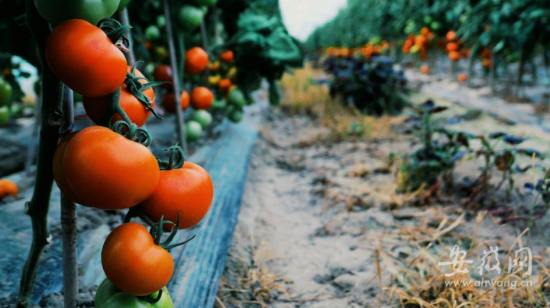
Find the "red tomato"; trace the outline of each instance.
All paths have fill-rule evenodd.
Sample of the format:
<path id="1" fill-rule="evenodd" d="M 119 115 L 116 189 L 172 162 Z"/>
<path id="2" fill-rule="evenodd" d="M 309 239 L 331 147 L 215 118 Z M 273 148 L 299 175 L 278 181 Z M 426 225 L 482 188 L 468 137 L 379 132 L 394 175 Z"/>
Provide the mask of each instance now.
<path id="1" fill-rule="evenodd" d="M 213 200 L 214 187 L 212 181 L 208 172 L 198 165 L 186 161 L 181 169 L 165 170 L 161 171 L 159 184 L 156 190 L 149 198 L 139 205 L 142 212 L 154 221 L 159 221 L 162 216 L 169 221 L 176 222 L 181 211 L 180 229 L 189 228 L 199 223 L 207 213 Z"/>
<path id="2" fill-rule="evenodd" d="M 140 101 L 129 91 L 126 83 L 124 83 L 121 88 L 120 99 L 120 105 L 132 121 L 135 124 L 140 127 L 144 125 L 151 113 L 151 110 L 147 110 L 144 104 Z M 110 96 L 105 96 L 101 97 L 83 97 L 83 104 L 87 114 L 92 121 L 97 125 L 101 125 L 106 109 L 110 102 Z M 144 95 L 149 98 L 153 108 L 155 105 L 155 93 L 152 87 L 143 91 Z M 110 123 L 114 123 L 123 119 L 120 115 L 116 114 Z M 136 69 L 135 74 L 136 77 L 144 77 L 140 71 Z M 140 81 L 143 85 L 149 82 L 145 79 L 141 79 Z M 132 72 L 132 67 L 128 65 L 128 72 Z"/>
<path id="3" fill-rule="evenodd" d="M 220 61 L 227 63 L 233 62 L 234 60 L 234 55 L 233 51 L 229 50 L 220 55 Z"/>
<path id="4" fill-rule="evenodd" d="M 194 47 L 186 52 L 185 59 L 185 72 L 188 74 L 198 74 L 204 71 L 207 67 L 209 62 L 209 58 L 207 53 L 203 49 L 198 47 Z"/>
<path id="5" fill-rule="evenodd" d="M 227 93 L 231 87 L 232 85 L 232 83 L 230 79 L 222 79 L 218 82 L 218 86 L 219 88 L 223 93 Z"/>
<path id="6" fill-rule="evenodd" d="M 162 105 L 164 109 L 167 113 L 172 113 L 172 114 L 176 112 L 175 107 L 175 97 L 173 92 L 169 93 L 166 93 L 163 98 L 161 102 Z M 188 92 L 187 91 L 183 91 L 180 97 L 180 104 L 181 110 L 185 110 L 189 107 L 190 101 L 190 97 Z"/>
<path id="7" fill-rule="evenodd" d="M 174 262 L 169 252 L 163 248 L 155 244 L 153 239 L 146 228 L 138 223 L 130 222 L 115 228 L 107 238 L 103 246 L 101 257 L 103 269 L 107 277 L 117 288 L 126 293 L 136 296 L 144 296 L 152 294 L 163 288 L 169 281 L 173 273 L 174 267 Z"/>
<path id="8" fill-rule="evenodd" d="M 75 194 L 82 199 L 84 205 L 101 209 L 122 209 L 132 207 L 146 200 L 155 190 L 159 180 L 160 172 L 157 161 L 148 148 L 136 142 L 129 140 L 105 127 L 94 126 L 84 129 L 76 134 L 68 144 L 63 159 L 63 167 L 66 179 Z"/>
<path id="9" fill-rule="evenodd" d="M 46 48 L 46 59 L 53 73 L 68 86 L 76 92 L 84 96 L 93 97 L 105 96 L 112 93 L 119 88 L 126 78 L 127 64 L 124 54 L 116 47 L 101 29 L 83 20 L 73 19 L 64 22 L 55 28 L 47 41 Z"/>
<path id="10" fill-rule="evenodd" d="M 173 75 L 171 66 L 162 64 L 160 64 L 154 69 L 153 74 L 152 74 L 155 80 L 155 81 L 162 82 L 169 82 L 161 87 L 169 90 L 173 89 L 172 80 L 173 82 Z"/>
<path id="11" fill-rule="evenodd" d="M 213 94 L 208 88 L 204 87 L 197 87 L 192 91 L 191 96 L 191 103 L 194 109 L 200 110 L 201 109 L 205 110 L 210 108 L 214 100 L 214 96 Z"/>

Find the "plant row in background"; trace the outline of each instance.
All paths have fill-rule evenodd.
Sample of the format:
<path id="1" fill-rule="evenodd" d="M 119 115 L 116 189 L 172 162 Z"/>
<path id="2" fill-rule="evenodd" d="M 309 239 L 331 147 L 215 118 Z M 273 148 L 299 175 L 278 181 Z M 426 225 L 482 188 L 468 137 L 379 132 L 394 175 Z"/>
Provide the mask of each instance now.
<path id="1" fill-rule="evenodd" d="M 548 43 L 550 36 L 550 2 L 543 0 L 463 0 L 415 1 L 401 0 L 381 2 L 373 0 L 349 0 L 346 8 L 340 11 L 334 19 L 320 27 L 308 38 L 306 45 L 309 51 L 338 47 L 359 49 L 369 42 L 378 41 L 382 38 L 388 41 L 392 49 L 391 54 L 395 59 L 411 53 L 413 58 L 403 58 L 407 61 L 414 60 L 424 63 L 426 74 L 429 66 L 437 66 L 439 55 L 444 54 L 448 56 L 451 67 L 456 67 L 460 59 L 468 59 L 467 67 L 468 75 L 473 76 L 476 62 L 481 63 L 486 75 L 494 82 L 501 76 L 508 84 L 513 80 L 520 90 L 524 83 L 524 76 L 529 68 L 533 81 L 538 77 L 537 66 L 545 66 L 547 73 L 550 69 L 549 47 Z M 510 77 L 512 64 L 516 64 L 517 74 L 515 78 Z M 466 75 L 459 78 L 464 80 Z"/>

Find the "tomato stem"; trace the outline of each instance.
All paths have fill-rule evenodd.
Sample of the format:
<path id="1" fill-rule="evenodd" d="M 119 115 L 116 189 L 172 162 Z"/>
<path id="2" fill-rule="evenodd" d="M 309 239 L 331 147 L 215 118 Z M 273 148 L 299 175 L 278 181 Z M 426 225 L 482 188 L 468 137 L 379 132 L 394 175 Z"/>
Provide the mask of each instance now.
<path id="1" fill-rule="evenodd" d="M 48 226 L 47 216 L 49 209 L 53 176 L 52 164 L 59 137 L 59 129 L 63 123 L 62 102 L 63 84 L 52 72 L 47 64 L 45 53 L 46 42 L 52 30 L 50 25 L 38 12 L 33 0 L 26 0 L 26 22 L 39 51 L 42 65 L 42 91 L 43 107 L 41 113 L 41 127 L 38 151 L 36 180 L 32 198 L 26 205 L 25 211 L 31 218 L 33 237 L 29 255 L 23 268 L 17 304 L 17 308 L 25 308 L 31 304 L 31 297 L 36 279 L 39 259 L 42 252 L 46 245 L 50 243 L 51 239 Z"/>

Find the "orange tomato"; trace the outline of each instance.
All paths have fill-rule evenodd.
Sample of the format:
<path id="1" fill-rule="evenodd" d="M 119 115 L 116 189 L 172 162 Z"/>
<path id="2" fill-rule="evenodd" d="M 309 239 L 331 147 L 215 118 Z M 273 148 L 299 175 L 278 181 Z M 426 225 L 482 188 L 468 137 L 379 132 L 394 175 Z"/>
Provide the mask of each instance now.
<path id="1" fill-rule="evenodd" d="M 185 57 L 185 72 L 188 74 L 198 74 L 202 72 L 207 68 L 209 60 L 208 54 L 201 48 L 195 47 L 186 52 Z"/>
<path id="2" fill-rule="evenodd" d="M 452 30 L 448 32 L 446 36 L 447 41 L 452 41 L 456 40 L 457 36 L 456 38 L 456 32 Z"/>
<path id="3" fill-rule="evenodd" d="M 218 82 L 218 86 L 221 91 L 225 93 L 227 93 L 231 87 L 232 85 L 232 83 L 230 79 L 222 79 Z"/>
<path id="4" fill-rule="evenodd" d="M 10 180 L 5 179 L 1 179 L 0 182 L 0 199 L 1 199 L 7 196 L 12 196 L 16 197 L 18 194 L 19 190 L 17 184 Z"/>
<path id="5" fill-rule="evenodd" d="M 133 123 L 140 127 L 144 125 L 151 114 L 151 110 L 147 110 L 144 104 L 140 101 L 129 91 L 126 82 L 121 87 L 120 97 L 119 101 L 121 107 L 126 113 Z M 110 96 L 96 97 L 89 97 L 83 96 L 83 105 L 88 116 L 95 124 L 100 125 L 103 119 L 107 107 L 110 103 Z M 152 106 L 155 107 L 155 93 L 153 88 L 148 88 L 142 92 L 149 100 Z M 112 124 L 123 119 L 120 115 L 116 114 L 111 121 Z M 134 76 L 144 78 L 144 76 L 137 68 Z M 142 79 L 138 80 L 143 84 L 149 83 L 146 79 Z M 128 65 L 128 72 L 132 72 L 132 67 Z"/>
<path id="6" fill-rule="evenodd" d="M 116 47 L 102 30 L 86 21 L 78 19 L 73 19 L 64 22 L 55 28 L 46 43 L 46 59 L 53 73 L 69 87 L 84 96 L 93 97 L 104 96 L 112 93 L 119 88 L 126 78 L 127 63 L 124 54 Z"/>
<path id="7" fill-rule="evenodd" d="M 465 73 L 460 73 L 462 74 L 459 74 L 457 78 L 459 82 L 463 82 L 467 81 L 468 77 L 469 76 Z"/>
<path id="8" fill-rule="evenodd" d="M 167 113 L 172 113 L 172 114 L 176 112 L 175 105 L 175 96 L 173 92 L 169 92 L 171 93 L 166 93 L 163 98 L 161 103 L 164 109 Z M 189 107 L 190 101 L 190 97 L 188 92 L 187 91 L 183 91 L 180 97 L 180 106 L 181 110 L 185 110 Z"/>
<path id="9" fill-rule="evenodd" d="M 427 27 L 423 27 L 421 30 L 421 34 L 425 36 L 426 36 L 430 33 L 430 29 Z"/>
<path id="10" fill-rule="evenodd" d="M 448 56 L 451 61 L 459 61 L 460 57 L 460 53 L 456 51 L 451 51 Z"/>
<path id="11" fill-rule="evenodd" d="M 53 172 L 54 178 L 59 188 L 65 197 L 74 202 L 80 204 L 84 203 L 80 197 L 74 192 L 67 181 L 65 170 L 63 167 L 63 160 L 67 146 L 71 140 L 76 134 L 78 132 L 72 132 L 64 137 L 58 145 L 55 152 L 53 162 Z"/>
<path id="12" fill-rule="evenodd" d="M 458 44 L 454 42 L 451 42 L 447 44 L 446 48 L 448 52 L 454 51 L 458 51 L 459 50 L 459 46 Z"/>
<path id="13" fill-rule="evenodd" d="M 204 87 L 197 87 L 192 91 L 191 96 L 191 103 L 194 109 L 200 110 L 202 109 L 204 110 L 209 109 L 212 104 L 214 100 L 214 96 L 213 94 L 208 88 Z"/>
<path id="14" fill-rule="evenodd" d="M 428 74 L 430 71 L 430 69 L 428 65 L 426 64 L 422 65 L 420 68 L 420 72 L 423 74 Z"/>
<path id="15" fill-rule="evenodd" d="M 68 144 L 63 157 L 63 169 L 66 179 L 74 193 L 82 200 L 84 205 L 101 209 L 122 209 L 134 206 L 142 202 L 152 194 L 158 183 L 160 172 L 157 160 L 148 148 L 136 142 L 129 140 L 105 127 L 94 126 L 82 130 L 73 137 Z"/>
<path id="16" fill-rule="evenodd" d="M 199 223 L 207 213 L 213 200 L 214 187 L 212 181 L 208 172 L 198 165 L 186 161 L 181 169 L 166 170 L 161 171 L 159 183 L 155 191 L 149 198 L 139 205 L 141 211 L 153 221 L 159 221 L 162 216 L 169 221 L 176 222 L 181 211 L 181 219 L 179 228 L 183 229 L 192 227 Z"/>
<path id="17" fill-rule="evenodd" d="M 233 51 L 229 50 L 220 55 L 220 61 L 227 63 L 233 62 L 234 60 L 234 55 Z"/>
<path id="18" fill-rule="evenodd" d="M 486 58 L 485 57 L 482 61 L 482 66 L 487 69 L 491 67 L 492 65 L 492 61 L 490 59 Z"/>
<path id="19" fill-rule="evenodd" d="M 492 55 L 492 50 L 488 48 L 484 48 L 481 52 L 481 57 L 486 58 L 490 58 Z"/>
<path id="20" fill-rule="evenodd" d="M 174 262 L 169 252 L 160 246 L 156 245 L 148 230 L 142 225 L 134 222 L 130 222 L 121 225 L 114 229 L 109 235 L 104 243 L 101 255 L 102 267 L 107 277 L 117 288 L 126 293 L 136 296 L 146 296 L 158 291 L 168 284 L 174 270 Z"/>

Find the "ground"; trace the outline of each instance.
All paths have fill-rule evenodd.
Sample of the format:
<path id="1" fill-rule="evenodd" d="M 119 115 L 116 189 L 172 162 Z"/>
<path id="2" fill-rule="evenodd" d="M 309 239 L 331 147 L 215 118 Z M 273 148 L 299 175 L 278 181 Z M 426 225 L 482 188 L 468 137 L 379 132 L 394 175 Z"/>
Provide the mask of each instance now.
<path id="1" fill-rule="evenodd" d="M 252 156 L 240 215 L 218 296 L 217 307 L 334 308 L 395 306 L 407 302 L 413 306 L 444 307 L 467 303 L 474 306 L 495 307 L 506 305 L 529 307 L 548 303 L 549 270 L 547 238 L 550 234 L 547 215 L 536 222 L 530 232 L 526 221 L 502 223 L 505 218 L 483 208 L 468 211 L 461 205 L 465 198 L 460 192 L 460 182 L 479 171 L 479 161 L 472 157 L 455 170 L 454 177 L 457 187 L 450 191 L 439 191 L 434 197 L 419 203 L 417 194 L 396 194 L 396 166 L 388 158 L 390 153 L 406 153 L 411 151 L 411 138 L 398 133 L 400 118 L 364 119 L 370 132 L 360 139 L 338 134 L 338 124 L 327 125 L 322 112 L 305 111 L 292 105 L 265 111 L 264 125 Z M 413 80 L 427 83 L 424 89 L 412 95 L 412 104 L 418 104 L 431 97 L 439 104 L 451 107 L 445 117 L 457 119 L 455 128 L 479 134 L 502 130 L 531 138 L 524 145 L 550 154 L 550 141 L 544 127 L 537 124 L 512 120 L 504 116 L 511 110 L 484 110 L 482 103 L 476 108 L 461 101 L 466 96 L 475 98 L 476 92 L 448 83 L 412 76 Z M 455 280 L 507 280 L 519 283 L 521 272 L 508 273 L 508 258 L 523 246 L 531 248 L 535 260 L 531 288 L 481 288 L 447 287 L 445 274 L 452 270 L 437 263 L 449 260 L 453 245 L 459 245 L 474 262 L 468 273 L 455 276 Z M 507 201 L 503 193 L 496 192 L 492 201 L 518 215 L 530 210 L 534 197 L 522 191 Z M 477 273 L 484 251 L 497 246 L 503 270 L 499 279 L 493 272 L 484 276 Z M 515 178 L 518 191 L 524 183 L 532 181 L 532 173 Z M 455 93 L 455 97 L 444 98 L 432 89 L 438 89 L 439 93 Z M 529 164 L 528 159 L 519 163 Z"/>

